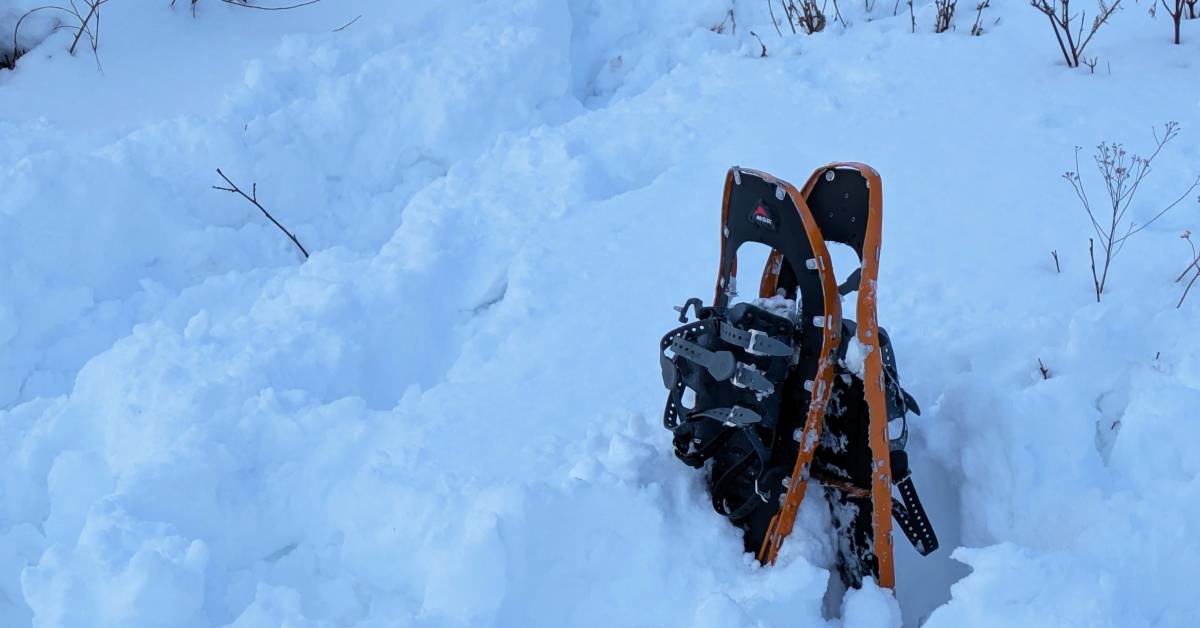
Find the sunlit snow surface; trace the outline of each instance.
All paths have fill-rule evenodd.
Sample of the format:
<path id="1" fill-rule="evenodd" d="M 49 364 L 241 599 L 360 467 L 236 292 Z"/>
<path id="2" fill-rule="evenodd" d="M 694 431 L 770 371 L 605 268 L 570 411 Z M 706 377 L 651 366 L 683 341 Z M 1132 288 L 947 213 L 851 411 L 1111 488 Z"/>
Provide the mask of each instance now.
<path id="1" fill-rule="evenodd" d="M 99 71 L 90 54 L 65 55 L 71 33 L 59 30 L 0 78 L 0 627 L 313 626 L 897 626 L 1191 626 L 1196 616 L 1192 563 L 1200 556 L 1200 342 L 1195 332 L 1200 296 L 1174 310 L 1187 249 L 1178 233 L 1200 227 L 1200 210 L 1190 200 L 1128 243 L 1096 305 L 1087 260 L 1088 223 L 1061 172 L 1073 168 L 1073 147 L 1111 139 L 1147 147 L 1151 125 L 1178 119 L 1184 134 L 1162 152 L 1131 211 L 1142 221 L 1172 199 L 1200 162 L 1200 21 L 1184 22 L 1184 47 L 1169 45 L 1170 25 L 1132 2 L 1091 43 L 1097 71 L 1065 69 L 1044 18 L 1019 1 L 985 10 L 983 37 L 968 36 L 975 12 L 961 2 L 955 31 L 935 36 L 931 3 L 918 2 L 919 33 L 881 1 L 869 21 L 860 3 L 842 2 L 850 28 L 834 23 L 814 37 L 775 34 L 764 3 L 525 0 L 436 4 L 331 0 L 293 11 L 259 12 L 202 0 L 194 19 L 184 2 L 116 0 L 105 5 Z M 676 461 L 660 419 L 663 397 L 655 350 L 685 297 L 711 295 L 717 262 L 719 206 L 726 167 L 740 163 L 801 184 L 813 168 L 830 160 L 864 160 L 883 173 L 885 218 L 878 309 L 895 347 L 903 382 L 925 411 L 911 422 L 911 463 L 943 548 L 923 560 L 898 535 L 898 601 L 874 586 L 825 600 L 833 554 L 829 509 L 809 498 L 775 568 L 758 568 L 733 528 L 711 510 L 700 474 Z M 308 261 L 247 202 L 212 188 L 218 167 L 257 196 L 314 253 Z M 20 1 L 0 8 L 0 33 L 11 23 Z M 733 5 L 738 28 L 713 32 Z"/>

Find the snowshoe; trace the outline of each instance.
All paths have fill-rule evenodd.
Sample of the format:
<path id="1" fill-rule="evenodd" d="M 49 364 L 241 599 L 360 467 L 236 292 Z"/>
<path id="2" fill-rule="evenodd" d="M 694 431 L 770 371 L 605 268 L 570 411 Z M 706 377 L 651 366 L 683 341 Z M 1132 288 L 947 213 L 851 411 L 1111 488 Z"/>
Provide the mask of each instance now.
<path id="1" fill-rule="evenodd" d="M 677 457 L 696 468 L 710 462 L 708 485 L 715 509 L 744 531 L 745 546 L 764 564 L 773 563 L 785 538 L 789 535 L 810 480 L 823 485 L 838 536 L 838 571 L 848 586 L 859 586 L 866 575 L 888 588 L 894 585 L 891 537 L 892 516 L 923 555 L 935 550 L 937 541 L 912 484 L 903 447 L 907 436 L 906 412 L 920 413 L 914 400 L 901 389 L 890 343 L 875 319 L 875 290 L 881 229 L 881 184 L 876 171 L 862 164 L 832 164 L 816 171 L 801 191 L 765 173 L 735 167 L 727 173 L 722 214 L 721 258 L 713 306 L 704 307 L 694 298 L 681 307 L 680 323 L 691 307 L 699 320 L 668 333 L 659 347 L 664 383 L 669 391 L 663 425 L 673 432 Z M 759 242 L 773 249 L 759 284 L 760 303 L 729 304 L 736 293 L 737 250 L 746 242 Z M 849 245 L 858 255 L 862 265 L 839 287 L 825 241 Z M 841 296 L 857 292 L 858 322 L 841 319 Z M 768 311 L 770 301 L 795 304 L 788 312 Z M 888 421 L 898 421 L 898 436 L 889 440 Z M 896 482 L 902 501 L 892 498 L 891 483 Z"/>

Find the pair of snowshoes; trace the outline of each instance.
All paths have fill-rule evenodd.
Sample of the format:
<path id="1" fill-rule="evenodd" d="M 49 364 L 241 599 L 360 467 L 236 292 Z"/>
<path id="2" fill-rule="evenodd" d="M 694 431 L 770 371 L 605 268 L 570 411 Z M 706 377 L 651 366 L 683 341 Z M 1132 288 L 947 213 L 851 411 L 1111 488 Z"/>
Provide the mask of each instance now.
<path id="1" fill-rule="evenodd" d="M 816 170 L 801 190 L 766 173 L 735 167 L 727 173 L 722 210 L 721 253 L 715 298 L 711 307 L 691 298 L 679 310 L 681 324 L 660 342 L 660 361 L 668 394 L 663 425 L 672 432 L 677 458 L 694 467 L 705 468 L 713 507 L 744 531 L 745 546 L 764 564 L 773 563 L 791 530 L 810 482 L 821 487 L 830 506 L 837 535 L 837 568 L 846 586 L 858 587 L 868 575 L 882 587 L 894 587 L 892 518 L 922 555 L 936 550 L 938 542 L 912 484 L 905 451 L 907 412 L 920 413 L 916 403 L 901 387 L 889 337 L 876 321 L 876 286 L 881 238 L 881 182 L 877 171 L 861 163 L 834 163 Z M 735 303 L 738 249 L 750 241 L 772 248 L 761 278 L 757 301 Z M 846 244 L 856 252 L 861 266 L 838 285 L 826 242 Z M 842 319 L 842 297 L 857 292 L 857 321 Z M 689 309 L 698 320 L 687 324 Z"/>

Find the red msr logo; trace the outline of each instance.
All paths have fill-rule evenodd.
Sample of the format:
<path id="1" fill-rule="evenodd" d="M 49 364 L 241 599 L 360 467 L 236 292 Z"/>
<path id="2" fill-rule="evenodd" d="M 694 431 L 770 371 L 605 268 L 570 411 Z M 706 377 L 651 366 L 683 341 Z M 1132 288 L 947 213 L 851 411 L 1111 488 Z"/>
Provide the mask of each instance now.
<path id="1" fill-rule="evenodd" d="M 754 223 L 758 225 L 773 231 L 775 230 L 775 221 L 768 209 L 766 209 L 763 205 L 759 204 L 751 213 L 751 218 Z"/>

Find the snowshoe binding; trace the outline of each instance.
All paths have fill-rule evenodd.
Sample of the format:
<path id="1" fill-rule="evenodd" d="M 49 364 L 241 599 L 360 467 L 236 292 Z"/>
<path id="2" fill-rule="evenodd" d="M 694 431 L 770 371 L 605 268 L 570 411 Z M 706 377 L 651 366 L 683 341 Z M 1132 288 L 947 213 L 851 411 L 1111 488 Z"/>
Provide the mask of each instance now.
<path id="1" fill-rule="evenodd" d="M 881 230 L 881 185 L 877 172 L 863 164 L 837 163 L 816 170 L 802 190 L 762 172 L 734 167 L 727 173 L 722 211 L 721 255 L 713 306 L 691 298 L 679 309 L 682 326 L 665 335 L 660 345 L 660 361 L 668 394 L 663 425 L 673 433 L 677 458 L 696 468 L 710 463 L 708 485 L 714 508 L 744 531 L 745 546 L 764 564 L 773 563 L 792 526 L 810 480 L 822 486 L 830 504 L 838 539 L 838 570 L 845 584 L 858 587 L 867 575 L 886 587 L 894 586 L 891 534 L 893 516 L 921 554 L 932 552 L 938 543 L 911 482 L 904 446 L 907 436 L 906 413 L 919 413 L 915 400 L 901 389 L 889 340 L 875 319 L 875 291 Z M 738 249 L 749 241 L 772 248 L 759 284 L 759 302 L 735 304 Z M 862 266 L 838 286 L 825 240 L 851 246 Z M 842 297 L 856 292 L 858 322 L 842 319 Z M 889 439 L 890 421 L 896 421 L 898 436 Z M 687 324 L 689 309 L 699 320 Z M 901 499 L 891 497 L 894 482 Z"/>

